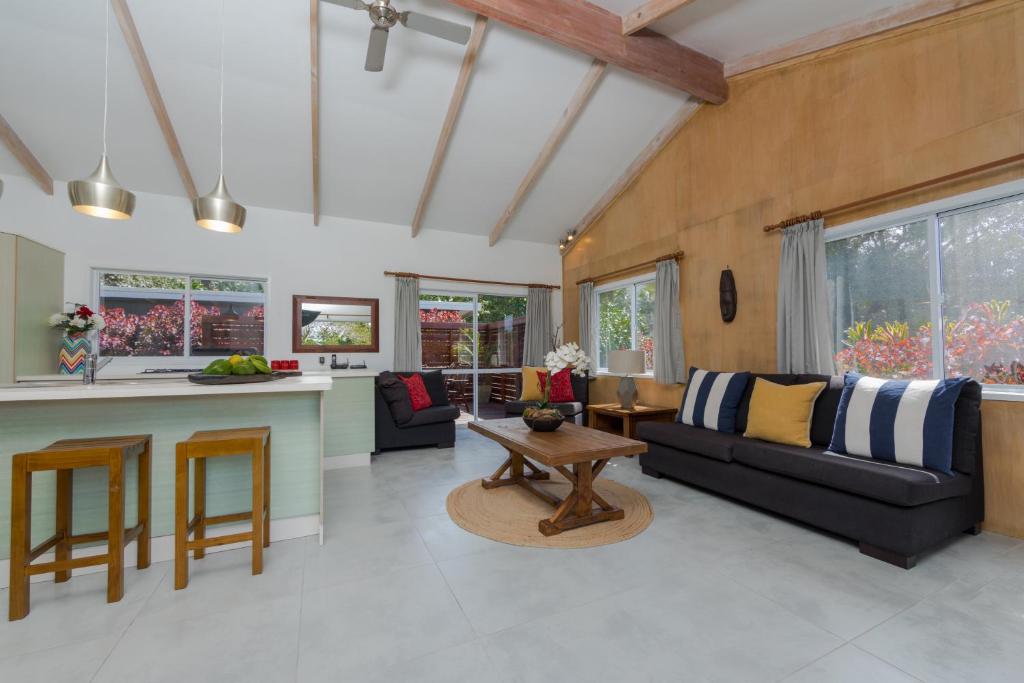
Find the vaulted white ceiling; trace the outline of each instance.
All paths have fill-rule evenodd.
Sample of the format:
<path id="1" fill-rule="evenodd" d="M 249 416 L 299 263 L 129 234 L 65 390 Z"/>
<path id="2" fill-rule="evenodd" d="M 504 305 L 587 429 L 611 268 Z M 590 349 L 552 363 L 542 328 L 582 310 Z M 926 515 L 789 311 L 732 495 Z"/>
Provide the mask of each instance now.
<path id="1" fill-rule="evenodd" d="M 322 214 L 406 225 L 412 220 L 461 63 L 464 47 L 398 27 L 391 34 L 383 73 L 362 70 L 370 24 L 365 14 L 322 2 L 320 43 Z M 590 58 L 491 21 L 423 228 L 486 235 L 492 230 L 589 67 Z M 309 4 L 307 0 L 227 0 L 225 173 L 233 195 L 246 205 L 312 212 L 310 119 Z M 4 0 L 0 6 L 0 111 L 54 178 L 67 181 L 91 173 L 100 153 L 103 73 L 103 24 L 105 0 Z M 552 243 L 574 226 L 688 98 L 685 94 L 610 67 L 583 113 L 504 234 L 508 238 Z M 209 191 L 217 175 L 219 4 L 216 0 L 128 0 L 198 191 Z M 651 27 L 725 62 L 906 2 L 878 0 L 698 0 Z M 111 12 L 109 155 L 116 177 L 132 190 L 186 196 L 115 20 Z M 396 6 L 471 25 L 473 16 L 441 0 L 395 0 Z M 26 175 L 13 156 L 0 146 L 0 173 Z M 635 8 L 641 0 L 599 0 L 595 3 L 622 14 Z"/>

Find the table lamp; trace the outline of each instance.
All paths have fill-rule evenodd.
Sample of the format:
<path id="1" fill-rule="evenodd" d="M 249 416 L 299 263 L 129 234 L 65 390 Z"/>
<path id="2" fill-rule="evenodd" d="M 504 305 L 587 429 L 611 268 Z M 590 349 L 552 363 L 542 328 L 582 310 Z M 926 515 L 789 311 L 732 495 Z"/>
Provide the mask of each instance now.
<path id="1" fill-rule="evenodd" d="M 645 355 L 643 351 L 637 350 L 615 350 L 609 352 L 609 360 L 608 371 L 613 374 L 623 375 L 620 381 L 617 393 L 619 399 L 620 407 L 626 410 L 630 410 L 634 407 L 638 394 L 635 381 L 631 375 L 646 373 Z"/>

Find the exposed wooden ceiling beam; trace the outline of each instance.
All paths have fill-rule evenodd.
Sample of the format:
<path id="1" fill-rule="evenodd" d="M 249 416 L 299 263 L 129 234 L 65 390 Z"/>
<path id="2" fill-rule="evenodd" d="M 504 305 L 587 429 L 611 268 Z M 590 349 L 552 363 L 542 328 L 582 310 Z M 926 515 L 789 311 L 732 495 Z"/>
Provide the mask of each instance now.
<path id="1" fill-rule="evenodd" d="M 191 173 L 186 163 L 179 143 L 154 75 L 126 0 L 110 0 L 113 9 L 143 85 L 145 91 L 187 194 L 190 199 L 195 199 L 197 194 Z"/>
<path id="2" fill-rule="evenodd" d="M 528 32 L 631 72 L 641 75 L 715 104 L 723 103 L 729 95 L 722 64 L 713 58 L 679 44 L 667 37 L 645 29 L 632 36 L 622 36 L 622 17 L 584 0 L 449 0 L 450 3 Z"/>
<path id="3" fill-rule="evenodd" d="M 519 186 L 514 196 L 490 234 L 490 245 L 493 246 L 500 238 L 508 223 L 514 215 L 541 174 L 548 164 L 583 109 L 608 66 L 605 62 L 595 59 L 573 96 L 555 128 L 545 143 L 541 151 Z"/>
<path id="4" fill-rule="evenodd" d="M 925 20 L 985 2 L 990 0 L 920 0 L 914 3 L 881 10 L 864 18 L 835 26 L 795 40 L 778 47 L 745 56 L 727 65 L 726 76 L 733 76 L 760 68 L 769 66 L 890 30 L 909 24 Z"/>
<path id="5" fill-rule="evenodd" d="M 4 117 L 0 114 L 0 139 L 22 166 L 37 183 L 46 194 L 53 195 L 53 179 L 16 133 Z"/>
<path id="6" fill-rule="evenodd" d="M 676 10 L 695 1 L 693 0 L 650 0 L 622 17 L 622 35 L 631 35 L 655 22 Z"/>
<path id="7" fill-rule="evenodd" d="M 699 103 L 692 101 L 684 105 L 677 113 L 653 138 L 619 178 L 606 192 L 575 227 L 576 237 L 567 244 L 562 256 L 568 253 L 576 245 L 580 243 L 580 237 L 588 231 L 605 212 L 633 183 L 654 157 L 667 145 L 701 107 Z"/>
<path id="8" fill-rule="evenodd" d="M 320 145 L 319 112 L 320 105 L 318 72 L 319 68 L 319 0 L 310 0 L 310 65 L 311 87 L 311 128 L 312 160 L 312 202 L 313 224 L 319 226 L 320 214 Z"/>
<path id="9" fill-rule="evenodd" d="M 434 154 L 412 223 L 412 237 L 416 237 L 420 231 L 424 217 L 452 135 L 464 99 L 468 84 L 480 50 L 487 23 L 487 17 L 477 14 L 470 39 L 467 45 L 454 90 L 435 150 Z"/>

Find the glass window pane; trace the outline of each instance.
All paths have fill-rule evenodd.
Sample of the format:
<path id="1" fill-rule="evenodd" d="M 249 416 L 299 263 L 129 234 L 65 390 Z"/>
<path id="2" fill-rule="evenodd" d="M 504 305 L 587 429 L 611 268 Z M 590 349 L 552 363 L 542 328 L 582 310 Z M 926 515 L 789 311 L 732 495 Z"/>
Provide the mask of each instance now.
<path id="1" fill-rule="evenodd" d="M 429 294 L 420 294 L 420 309 L 422 356 L 422 365 L 424 369 L 437 368 L 473 368 L 473 296 Z"/>
<path id="2" fill-rule="evenodd" d="M 837 368 L 841 372 L 856 371 L 878 377 L 897 378 L 928 378 L 933 377 L 931 315 L 930 308 L 927 221 L 919 221 L 830 242 L 826 245 L 829 283 Z"/>
<path id="3" fill-rule="evenodd" d="M 623 287 L 617 289 L 605 291 L 598 293 L 598 315 L 599 321 L 598 338 L 598 367 L 603 368 L 608 368 L 608 355 L 611 350 L 632 349 L 631 307 L 631 287 Z"/>
<path id="4" fill-rule="evenodd" d="M 99 334 L 99 354 L 105 356 L 183 356 L 185 331 L 185 290 L 188 282 L 185 277 L 137 274 L 105 273 L 100 276 L 99 310 L 107 325 Z"/>
<path id="5" fill-rule="evenodd" d="M 517 296 L 480 295 L 478 299 L 478 331 L 479 335 L 478 356 L 479 368 L 518 368 L 522 366 L 526 316 L 526 296 Z"/>
<path id="6" fill-rule="evenodd" d="M 969 376 L 986 383 L 1024 385 L 1024 199 L 1019 199 L 940 217 L 941 266 L 943 291 L 944 357 L 947 375 L 951 377 Z"/>
<path id="7" fill-rule="evenodd" d="M 193 278 L 190 328 L 191 354 L 198 356 L 220 356 L 236 352 L 251 354 L 264 354 L 264 328 L 265 282 L 229 279 L 209 279 Z"/>
<path id="8" fill-rule="evenodd" d="M 653 349 L 655 298 L 655 283 L 654 280 L 637 284 L 635 288 L 637 321 L 636 322 L 636 337 L 634 348 L 644 351 L 646 371 L 652 372 L 654 364 Z"/>

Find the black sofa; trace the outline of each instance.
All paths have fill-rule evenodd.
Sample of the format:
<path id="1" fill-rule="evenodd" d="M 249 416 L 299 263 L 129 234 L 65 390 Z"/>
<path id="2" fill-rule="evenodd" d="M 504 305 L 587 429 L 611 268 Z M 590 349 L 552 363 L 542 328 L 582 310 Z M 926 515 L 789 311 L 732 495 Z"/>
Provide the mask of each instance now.
<path id="1" fill-rule="evenodd" d="M 952 476 L 918 468 L 885 466 L 866 458 L 826 455 L 843 386 L 843 378 L 814 375 L 753 375 L 785 385 L 824 381 L 830 383 L 816 401 L 811 428 L 812 448 L 792 447 L 744 437 L 754 380 L 749 383 L 737 414 L 736 434 L 721 433 L 677 423 L 640 423 L 637 436 L 648 443 L 649 451 L 639 457 L 643 473 L 659 478 L 664 475 L 710 490 L 858 541 L 862 553 L 909 570 L 921 552 L 961 532 L 978 533 L 984 514 L 981 431 L 981 386 L 972 380 L 964 386 L 956 404 Z"/>
<path id="2" fill-rule="evenodd" d="M 582 425 L 588 425 L 588 413 L 586 409 L 589 402 L 589 373 L 582 376 L 570 375 L 573 392 L 576 403 L 581 404 L 582 408 L 572 403 L 552 403 L 551 406 L 557 409 L 565 415 L 565 421 L 574 422 L 576 412 L 582 409 Z M 538 405 L 536 401 L 528 401 L 516 400 L 505 403 L 505 415 L 509 417 L 520 416 L 527 407 Z"/>
<path id="3" fill-rule="evenodd" d="M 455 420 L 461 415 L 458 407 L 450 405 L 442 374 L 440 370 L 415 373 L 421 375 L 432 403 L 429 407 L 411 414 L 411 418 L 399 424 L 383 394 L 381 384 L 392 373 L 382 373 L 375 378 L 375 455 L 385 449 L 413 448 L 431 446 L 445 449 L 455 445 Z M 399 373 L 408 376 L 410 372 Z"/>

